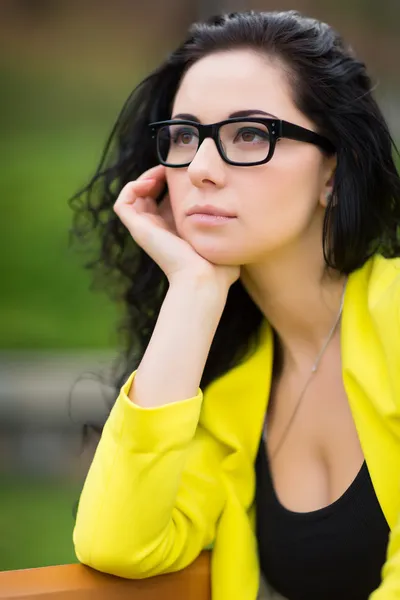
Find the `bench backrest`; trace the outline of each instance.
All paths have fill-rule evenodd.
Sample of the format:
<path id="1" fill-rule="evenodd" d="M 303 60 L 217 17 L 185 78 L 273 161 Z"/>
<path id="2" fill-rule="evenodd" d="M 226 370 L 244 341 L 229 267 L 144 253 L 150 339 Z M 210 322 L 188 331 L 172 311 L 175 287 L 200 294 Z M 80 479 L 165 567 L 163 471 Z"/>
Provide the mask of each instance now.
<path id="1" fill-rule="evenodd" d="M 140 580 L 128 580 L 101 573 L 90 568 L 79 564 L 0 572 L 0 599 L 37 600 L 211 600 L 210 581 L 210 553 L 204 551 L 194 563 L 181 571 Z"/>

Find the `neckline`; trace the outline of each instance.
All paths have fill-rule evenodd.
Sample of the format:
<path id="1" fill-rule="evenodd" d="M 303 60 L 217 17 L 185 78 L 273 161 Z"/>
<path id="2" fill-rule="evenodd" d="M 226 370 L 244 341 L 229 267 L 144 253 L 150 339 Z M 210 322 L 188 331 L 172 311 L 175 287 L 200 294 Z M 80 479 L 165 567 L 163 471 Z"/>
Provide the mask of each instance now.
<path id="1" fill-rule="evenodd" d="M 301 520 L 315 520 L 327 517 L 352 499 L 363 484 L 363 483 L 369 479 L 369 473 L 367 464 L 365 458 L 351 483 L 342 494 L 342 495 L 331 503 L 323 507 L 313 510 L 305 512 L 296 511 L 286 507 L 280 500 L 276 491 L 273 479 L 264 439 L 262 436 L 261 443 L 261 465 L 266 468 L 261 469 L 261 476 L 267 477 L 267 482 L 271 491 L 272 500 L 277 509 L 284 515 L 292 519 Z"/>

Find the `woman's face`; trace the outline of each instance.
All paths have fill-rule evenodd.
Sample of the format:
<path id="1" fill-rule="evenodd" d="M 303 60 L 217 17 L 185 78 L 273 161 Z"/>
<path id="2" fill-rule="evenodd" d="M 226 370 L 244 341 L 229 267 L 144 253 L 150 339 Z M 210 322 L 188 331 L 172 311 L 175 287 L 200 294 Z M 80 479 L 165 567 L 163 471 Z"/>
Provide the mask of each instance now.
<path id="1" fill-rule="evenodd" d="M 334 159 L 327 159 L 316 145 L 287 139 L 278 140 L 272 161 L 262 165 L 247 167 L 228 165 L 220 156 L 212 139 L 205 138 L 189 167 L 175 169 L 167 168 L 166 173 L 172 210 L 179 235 L 190 243 L 200 255 L 214 263 L 245 265 L 261 262 L 288 245 L 294 245 L 317 228 L 321 231 L 327 187 L 334 167 Z M 295 107 L 283 67 L 247 49 L 212 54 L 198 61 L 187 71 L 176 94 L 171 118 L 183 113 L 193 115 L 202 124 L 214 123 L 228 118 L 232 112 L 253 110 L 255 116 L 265 117 L 260 111 L 315 131 L 315 125 Z M 210 225 L 186 214 L 195 205 L 208 205 L 227 210 L 236 217 L 217 225 Z"/>

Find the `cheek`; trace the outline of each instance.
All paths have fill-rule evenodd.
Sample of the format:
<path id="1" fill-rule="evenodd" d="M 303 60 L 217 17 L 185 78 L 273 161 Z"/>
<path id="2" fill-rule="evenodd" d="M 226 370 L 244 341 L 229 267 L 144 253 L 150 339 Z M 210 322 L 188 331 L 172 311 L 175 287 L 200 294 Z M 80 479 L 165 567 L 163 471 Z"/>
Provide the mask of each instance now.
<path id="1" fill-rule="evenodd" d="M 308 199 L 312 205 L 318 197 L 323 163 L 323 159 L 321 153 L 315 146 L 290 140 L 281 140 L 281 144 L 275 155 L 273 160 L 276 158 L 272 175 L 276 185 L 281 187 L 282 193 L 289 197 L 299 196 Z"/>
<path id="2" fill-rule="evenodd" d="M 319 173 L 318 160 L 306 149 L 305 155 L 297 150 L 283 148 L 274 157 L 272 162 L 262 167 L 257 167 L 231 172 L 225 187 L 216 193 L 222 202 L 228 196 L 237 210 L 239 218 L 237 224 L 225 235 L 210 232 L 202 233 L 187 226 L 185 220 L 185 211 L 194 200 L 193 195 L 194 191 L 186 172 L 178 170 L 167 171 L 167 182 L 178 235 L 190 242 L 201 255 L 215 263 L 232 264 L 247 264 L 257 260 L 263 254 L 274 251 L 283 246 L 292 243 L 306 232 L 315 216 L 318 200 Z"/>
<path id="3" fill-rule="evenodd" d="M 315 165 L 315 161 L 291 161 L 286 157 L 267 168 L 264 173 L 254 174 L 252 186 L 244 196 L 243 209 L 243 222 L 254 234 L 253 242 L 259 244 L 265 242 L 274 246 L 287 242 L 292 238 L 301 234 L 307 227 L 314 216 L 318 203 L 319 192 L 318 171 Z"/>

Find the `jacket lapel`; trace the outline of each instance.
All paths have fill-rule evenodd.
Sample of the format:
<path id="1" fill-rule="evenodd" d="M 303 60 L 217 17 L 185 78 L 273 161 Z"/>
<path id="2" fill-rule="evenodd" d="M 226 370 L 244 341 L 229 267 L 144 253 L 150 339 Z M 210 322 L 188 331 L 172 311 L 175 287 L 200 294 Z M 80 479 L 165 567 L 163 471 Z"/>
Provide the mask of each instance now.
<path id="1" fill-rule="evenodd" d="M 390 527 L 393 527 L 400 509 L 400 458 L 399 454 L 400 438 L 398 410 L 400 395 L 400 360 L 399 319 L 396 326 L 395 313 L 398 309 L 395 295 L 400 290 L 399 281 L 394 282 L 394 272 L 385 260 L 386 270 L 382 271 L 382 258 L 374 258 L 349 277 L 344 304 L 341 335 L 343 380 L 355 424 L 377 497 Z M 388 269 L 392 273 L 391 284 L 395 284 L 392 288 L 388 287 Z M 397 360 L 398 369 L 396 374 L 390 360 Z"/>

